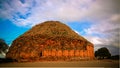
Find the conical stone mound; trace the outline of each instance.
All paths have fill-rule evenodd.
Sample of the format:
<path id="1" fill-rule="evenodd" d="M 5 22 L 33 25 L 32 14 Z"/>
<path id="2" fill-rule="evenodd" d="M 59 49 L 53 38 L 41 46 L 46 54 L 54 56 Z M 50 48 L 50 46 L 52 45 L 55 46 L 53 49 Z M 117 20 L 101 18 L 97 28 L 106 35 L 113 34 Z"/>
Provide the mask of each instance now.
<path id="1" fill-rule="evenodd" d="M 32 61 L 49 60 L 71 60 L 71 58 L 78 57 L 78 59 L 82 58 L 83 59 L 93 59 L 94 57 L 94 51 L 93 44 L 92 44 L 82 37 L 80 36 L 76 33 L 70 28 L 66 25 L 58 21 L 48 21 L 44 22 L 35 26 L 25 33 L 13 41 L 12 45 L 9 49 L 9 51 L 6 56 L 8 58 L 14 59 L 21 62 L 26 61 Z"/>

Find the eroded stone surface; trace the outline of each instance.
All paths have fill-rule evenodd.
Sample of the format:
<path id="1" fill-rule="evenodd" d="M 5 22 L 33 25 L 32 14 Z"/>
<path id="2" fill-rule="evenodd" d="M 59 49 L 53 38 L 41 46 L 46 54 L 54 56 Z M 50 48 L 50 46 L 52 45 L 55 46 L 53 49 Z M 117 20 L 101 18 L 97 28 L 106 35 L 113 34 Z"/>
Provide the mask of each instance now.
<path id="1" fill-rule="evenodd" d="M 94 49 L 93 44 L 87 41 L 87 40 L 80 36 L 72 30 L 67 26 L 66 25 L 61 23 L 57 21 L 48 21 L 41 24 L 35 26 L 31 29 L 19 37 L 15 40 L 13 41 L 12 45 L 9 50 L 9 51 L 5 57 L 15 59 L 20 62 L 29 61 L 35 61 L 54 60 L 69 60 L 75 57 L 79 57 L 79 59 L 93 59 L 94 57 Z"/>

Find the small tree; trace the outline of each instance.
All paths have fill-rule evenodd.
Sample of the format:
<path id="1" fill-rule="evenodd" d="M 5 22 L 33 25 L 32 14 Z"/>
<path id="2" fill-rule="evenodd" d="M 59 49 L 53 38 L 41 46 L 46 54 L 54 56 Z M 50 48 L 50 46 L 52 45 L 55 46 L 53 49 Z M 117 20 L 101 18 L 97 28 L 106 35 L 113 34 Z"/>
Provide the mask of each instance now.
<path id="1" fill-rule="evenodd" d="M 95 52 L 95 57 L 98 57 L 98 59 L 103 59 L 112 57 L 111 56 L 111 55 L 109 51 L 106 47 L 103 47 L 101 48 L 96 51 Z"/>
<path id="2" fill-rule="evenodd" d="M 1 51 L 5 52 L 6 50 L 7 48 L 8 50 L 8 46 L 3 39 L 0 39 L 0 51 Z"/>
<path id="3" fill-rule="evenodd" d="M 0 58 L 6 57 L 2 54 L 4 53 L 5 55 L 7 53 L 6 49 L 8 49 L 8 46 L 3 39 L 0 39 Z"/>

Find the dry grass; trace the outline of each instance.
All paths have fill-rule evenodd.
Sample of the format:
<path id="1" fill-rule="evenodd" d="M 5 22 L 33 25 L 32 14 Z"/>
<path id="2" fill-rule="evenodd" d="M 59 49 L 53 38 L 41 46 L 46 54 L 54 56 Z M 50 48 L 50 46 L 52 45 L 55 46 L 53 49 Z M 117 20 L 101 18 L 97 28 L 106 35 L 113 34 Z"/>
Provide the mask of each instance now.
<path id="1" fill-rule="evenodd" d="M 38 62 L 33 62 L 19 63 L 4 63 L 0 64 L 0 67 L 108 67 L 112 68 L 110 67 L 115 68 L 119 68 L 119 61 L 117 60 L 94 60 L 90 61 L 70 61 L 72 62 L 68 61 L 70 62 L 64 61 L 52 61 Z"/>

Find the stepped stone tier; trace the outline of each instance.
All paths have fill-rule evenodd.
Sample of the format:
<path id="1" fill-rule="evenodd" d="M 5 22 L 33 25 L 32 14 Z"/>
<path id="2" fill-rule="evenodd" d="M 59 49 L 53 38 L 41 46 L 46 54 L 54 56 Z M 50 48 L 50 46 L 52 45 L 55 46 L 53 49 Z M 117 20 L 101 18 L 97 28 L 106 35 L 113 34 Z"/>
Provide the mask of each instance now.
<path id="1" fill-rule="evenodd" d="M 87 59 L 93 59 L 94 57 L 94 47 L 92 43 L 91 43 L 81 36 L 80 36 L 70 28 L 66 25 L 58 21 L 47 21 L 33 27 L 22 35 L 18 37 L 18 38 L 14 40 L 10 48 L 9 49 L 8 53 L 6 54 L 6 58 L 9 58 L 14 59 L 20 62 L 29 61 L 41 61 L 48 60 L 46 61 L 63 60 L 73 60 L 78 59 L 76 60 Z"/>

